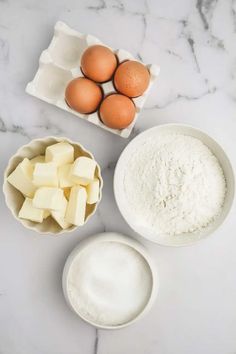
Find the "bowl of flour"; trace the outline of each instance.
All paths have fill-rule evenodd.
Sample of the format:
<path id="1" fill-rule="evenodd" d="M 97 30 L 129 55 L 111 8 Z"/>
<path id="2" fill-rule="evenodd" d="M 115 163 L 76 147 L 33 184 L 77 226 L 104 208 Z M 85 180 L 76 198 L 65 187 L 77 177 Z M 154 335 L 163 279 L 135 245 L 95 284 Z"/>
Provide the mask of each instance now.
<path id="1" fill-rule="evenodd" d="M 115 170 L 114 181 L 114 192 L 117 204 L 121 213 L 131 228 L 147 239 L 162 245 L 175 246 L 188 245 L 206 237 L 213 232 L 222 224 L 229 212 L 234 198 L 234 174 L 230 161 L 221 146 L 213 139 L 205 133 L 191 126 L 176 124 L 165 124 L 146 130 L 131 141 L 121 154 Z"/>

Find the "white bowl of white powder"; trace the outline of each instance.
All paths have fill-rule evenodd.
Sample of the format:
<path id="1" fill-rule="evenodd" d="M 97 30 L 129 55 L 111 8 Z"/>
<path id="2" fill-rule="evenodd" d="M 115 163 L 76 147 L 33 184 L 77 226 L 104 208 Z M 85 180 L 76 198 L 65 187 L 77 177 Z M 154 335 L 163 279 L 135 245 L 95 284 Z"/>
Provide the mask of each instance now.
<path id="1" fill-rule="evenodd" d="M 116 329 L 124 327 L 133 323 L 142 317 L 149 311 L 157 295 L 158 284 L 156 267 L 146 250 L 142 245 L 132 239 L 116 233 L 107 232 L 90 237 L 81 242 L 72 252 L 69 256 L 64 267 L 62 283 L 65 297 L 68 304 L 82 319 L 96 327 L 106 329 Z"/>
<path id="2" fill-rule="evenodd" d="M 121 213 L 129 225 L 138 233 L 147 239 L 162 245 L 175 246 L 188 245 L 206 237 L 213 232 L 222 224 L 229 212 L 234 198 L 234 174 L 230 161 L 221 146 L 213 139 L 205 133 L 191 126 L 176 124 L 165 124 L 146 130 L 131 141 L 121 154 L 115 170 L 114 181 L 114 190 L 116 201 Z"/>

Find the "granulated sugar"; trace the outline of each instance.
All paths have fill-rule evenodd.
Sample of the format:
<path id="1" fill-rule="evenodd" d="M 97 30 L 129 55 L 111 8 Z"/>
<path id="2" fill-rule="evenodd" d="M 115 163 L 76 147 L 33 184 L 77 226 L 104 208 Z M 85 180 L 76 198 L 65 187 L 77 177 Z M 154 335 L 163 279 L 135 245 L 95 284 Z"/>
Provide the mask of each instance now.
<path id="1" fill-rule="evenodd" d="M 172 236 L 184 233 L 195 232 L 204 228 L 214 221 L 221 212 L 225 197 L 226 189 L 226 183 L 223 171 L 217 159 L 205 144 L 193 137 L 180 134 L 165 134 L 156 138 L 149 138 L 133 152 L 132 157 L 128 162 L 124 175 L 124 187 L 127 203 L 129 208 L 140 225 L 156 232 L 156 234 L 167 234 Z"/>
<path id="2" fill-rule="evenodd" d="M 88 320 L 100 325 L 115 326 L 129 322 L 137 316 L 145 307 L 149 299 L 152 288 L 152 277 L 149 266 L 144 258 L 130 246 L 115 242 L 102 242 L 86 247 L 74 260 L 69 271 L 67 284 L 68 294 L 71 304 L 78 313 Z"/>

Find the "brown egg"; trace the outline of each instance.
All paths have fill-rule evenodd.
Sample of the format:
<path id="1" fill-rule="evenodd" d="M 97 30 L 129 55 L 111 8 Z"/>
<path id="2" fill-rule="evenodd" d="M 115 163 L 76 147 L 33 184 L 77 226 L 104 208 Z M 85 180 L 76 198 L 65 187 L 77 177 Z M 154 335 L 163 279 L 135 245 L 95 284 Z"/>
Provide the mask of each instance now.
<path id="1" fill-rule="evenodd" d="M 132 100 L 124 95 L 118 94 L 113 94 L 108 96 L 102 101 L 99 112 L 100 113 L 100 117 L 103 123 L 107 126 L 114 129 L 123 129 L 127 127 L 133 120 L 135 115 L 135 106 Z"/>
<path id="2" fill-rule="evenodd" d="M 77 112 L 87 114 L 96 111 L 102 99 L 102 90 L 97 84 L 92 81 L 88 79 L 83 77 L 79 77 L 70 81 L 66 89 L 65 94 L 65 99 L 68 105 Z"/>
<path id="3" fill-rule="evenodd" d="M 119 65 L 115 73 L 114 80 L 114 84 L 118 92 L 119 92 L 130 97 L 137 97 L 143 94 L 147 88 L 149 84 L 150 79 L 150 75 L 148 69 L 144 65 L 139 62 L 135 61 L 125 61 Z"/>
<path id="4" fill-rule="evenodd" d="M 111 79 L 117 66 L 117 60 L 115 54 L 108 48 L 104 46 L 100 45 L 95 45 L 88 47 L 83 54 L 81 60 L 81 67 L 83 72 L 85 76 L 91 79 L 96 82 L 105 82 Z"/>

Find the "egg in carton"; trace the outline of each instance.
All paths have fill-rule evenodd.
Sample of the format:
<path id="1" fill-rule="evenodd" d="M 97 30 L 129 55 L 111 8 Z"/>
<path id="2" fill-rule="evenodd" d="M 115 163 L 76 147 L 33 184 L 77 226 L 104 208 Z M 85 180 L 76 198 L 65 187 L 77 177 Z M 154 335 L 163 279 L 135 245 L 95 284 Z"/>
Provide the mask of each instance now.
<path id="1" fill-rule="evenodd" d="M 115 50 L 105 45 L 97 38 L 91 35 L 83 34 L 72 29 L 63 22 L 59 21 L 55 24 L 54 35 L 48 48 L 42 52 L 39 61 L 39 68 L 33 80 L 27 84 L 26 91 L 29 94 L 58 107 L 92 123 L 104 129 L 120 136 L 124 138 L 128 138 L 137 119 L 137 117 L 144 104 L 150 89 L 153 83 L 158 76 L 160 70 L 159 66 L 153 65 L 146 65 L 150 73 L 150 80 L 148 88 L 143 95 L 132 99 L 136 108 L 136 113 L 134 119 L 130 125 L 124 129 L 119 130 L 110 128 L 103 124 L 99 117 L 98 111 L 90 114 L 81 114 L 70 108 L 65 101 L 65 90 L 69 82 L 73 79 L 79 77 L 84 76 L 80 68 L 80 62 L 82 54 L 89 46 L 97 44 L 103 45 L 111 49 L 116 55 L 118 60 L 118 64 L 126 60 L 137 60 L 128 52 L 121 49 Z M 117 92 L 112 81 L 100 84 L 105 96 L 109 94 Z"/>

